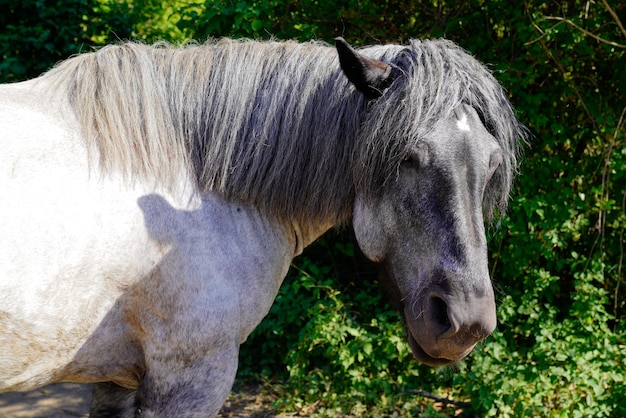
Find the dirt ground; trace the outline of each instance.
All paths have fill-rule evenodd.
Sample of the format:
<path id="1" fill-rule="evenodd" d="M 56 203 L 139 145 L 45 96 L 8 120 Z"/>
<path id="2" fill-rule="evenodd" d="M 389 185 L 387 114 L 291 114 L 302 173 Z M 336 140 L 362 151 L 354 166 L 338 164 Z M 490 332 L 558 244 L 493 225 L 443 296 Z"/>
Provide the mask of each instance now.
<path id="1" fill-rule="evenodd" d="M 82 385 L 66 383 L 62 383 L 44 387 L 34 391 L 25 393 L 15 392 L 0 394 L 0 418 L 54 418 L 87 417 L 89 410 L 89 404 L 91 396 L 91 387 L 88 385 Z"/>
<path id="2" fill-rule="evenodd" d="M 91 394 L 91 386 L 65 383 L 51 385 L 28 393 L 15 392 L 0 394 L 0 418 L 61 418 L 88 417 Z M 246 387 L 236 389 L 229 397 L 218 417 L 223 418 L 263 418 L 276 416 L 271 405 L 271 399 L 260 394 L 259 389 L 252 387 Z"/>

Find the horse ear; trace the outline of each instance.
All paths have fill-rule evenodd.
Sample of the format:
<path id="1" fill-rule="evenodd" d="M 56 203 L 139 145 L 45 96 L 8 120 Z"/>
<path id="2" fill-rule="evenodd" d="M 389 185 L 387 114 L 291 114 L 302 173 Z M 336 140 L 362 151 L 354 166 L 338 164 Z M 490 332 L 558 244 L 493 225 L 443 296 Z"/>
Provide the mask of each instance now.
<path id="1" fill-rule="evenodd" d="M 367 57 L 354 50 L 341 36 L 335 39 L 335 44 L 338 54 L 341 68 L 349 80 L 360 91 L 370 100 L 380 97 L 385 89 L 391 85 L 392 79 L 392 66 L 389 65 L 379 60 Z"/>

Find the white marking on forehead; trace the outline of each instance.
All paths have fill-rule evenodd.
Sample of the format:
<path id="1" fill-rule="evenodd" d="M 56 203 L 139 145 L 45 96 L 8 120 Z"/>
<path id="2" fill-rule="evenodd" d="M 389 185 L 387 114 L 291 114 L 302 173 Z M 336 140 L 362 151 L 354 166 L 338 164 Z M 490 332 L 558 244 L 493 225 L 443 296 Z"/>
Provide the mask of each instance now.
<path id="1" fill-rule="evenodd" d="M 462 113 L 461 119 L 457 120 L 457 126 L 460 130 L 469 132 L 470 131 L 470 127 L 467 120 L 467 115 L 464 113 Z"/>

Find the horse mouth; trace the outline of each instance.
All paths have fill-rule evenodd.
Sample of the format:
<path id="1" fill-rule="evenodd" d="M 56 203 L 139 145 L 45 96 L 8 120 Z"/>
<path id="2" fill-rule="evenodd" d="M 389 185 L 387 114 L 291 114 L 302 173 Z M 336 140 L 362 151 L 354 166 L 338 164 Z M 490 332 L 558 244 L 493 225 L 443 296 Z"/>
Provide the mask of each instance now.
<path id="1" fill-rule="evenodd" d="M 463 337 L 458 335 L 451 338 L 445 338 L 435 337 L 434 343 L 430 341 L 427 336 L 423 341 L 416 332 L 416 328 L 407 322 L 406 324 L 407 336 L 414 357 L 419 361 L 429 366 L 446 366 L 455 363 L 468 355 L 473 349 L 477 342 L 475 339 L 468 341 L 463 341 Z"/>
<path id="2" fill-rule="evenodd" d="M 438 366 L 446 366 L 455 363 L 455 360 L 444 358 L 437 358 L 433 357 L 428 354 L 424 350 L 413 336 L 408 329 L 408 338 L 410 347 L 415 358 L 419 361 L 429 366 L 435 367 Z"/>

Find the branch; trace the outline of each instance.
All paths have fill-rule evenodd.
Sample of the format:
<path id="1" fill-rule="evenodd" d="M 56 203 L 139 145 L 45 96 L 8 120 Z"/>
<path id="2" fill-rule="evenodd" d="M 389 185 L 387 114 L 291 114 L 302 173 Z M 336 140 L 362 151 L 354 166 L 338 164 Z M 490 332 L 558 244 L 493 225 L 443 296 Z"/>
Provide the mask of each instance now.
<path id="1" fill-rule="evenodd" d="M 531 21 L 531 23 L 537 32 L 541 33 L 541 35 L 537 38 L 530 41 L 525 42 L 524 46 L 528 46 L 533 44 L 539 41 L 545 37 L 555 28 L 563 23 L 564 22 L 559 22 L 555 24 L 546 31 L 544 31 L 533 21 Z"/>
<path id="2" fill-rule="evenodd" d="M 618 261 L 617 282 L 614 294 L 614 306 L 613 306 L 615 318 L 619 318 L 618 313 L 618 299 L 621 281 L 622 281 L 622 271 L 624 256 L 624 226 L 622 226 L 619 235 L 620 251 Z M 607 159 L 610 159 L 610 152 L 618 136 L 626 114 L 626 107 L 624 107 L 621 114 L 611 142 L 611 147 Z M 626 214 L 626 187 L 622 197 L 622 212 Z"/>
<path id="3" fill-rule="evenodd" d="M 626 30 L 623 25 L 621 21 L 614 10 L 608 3 L 606 0 L 602 0 L 603 3 L 606 9 L 611 15 L 614 19 L 622 34 L 626 39 Z"/>
<path id="4" fill-rule="evenodd" d="M 446 405 L 452 405 L 461 408 L 467 408 L 471 406 L 471 402 L 456 401 L 445 398 L 440 397 L 425 391 L 413 389 L 404 389 L 404 392 L 411 393 L 433 400 L 437 402 L 440 402 Z"/>
<path id="5" fill-rule="evenodd" d="M 539 36 L 534 42 L 538 41 L 548 57 L 553 61 L 563 76 L 565 81 L 568 82 L 574 91 L 596 132 L 600 132 L 595 119 L 587 106 L 581 93 L 572 80 L 568 81 L 565 75 L 567 73 L 565 69 L 554 55 L 543 39 L 544 34 L 539 26 L 534 21 L 527 7 L 526 8 L 525 12 L 536 31 L 540 32 L 542 36 Z M 565 19 L 559 18 L 557 19 L 561 22 L 565 21 Z"/>
<path id="6" fill-rule="evenodd" d="M 607 40 L 598 36 L 587 30 L 579 26 L 571 20 L 565 18 L 553 16 L 545 16 L 544 18 L 548 20 L 554 20 L 566 23 L 580 31 L 584 34 L 591 37 L 597 41 L 603 43 L 619 48 L 626 49 L 626 44 L 622 44 L 612 41 Z"/>

